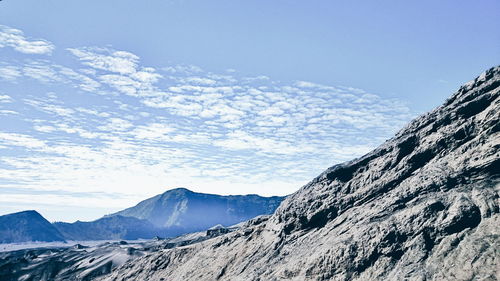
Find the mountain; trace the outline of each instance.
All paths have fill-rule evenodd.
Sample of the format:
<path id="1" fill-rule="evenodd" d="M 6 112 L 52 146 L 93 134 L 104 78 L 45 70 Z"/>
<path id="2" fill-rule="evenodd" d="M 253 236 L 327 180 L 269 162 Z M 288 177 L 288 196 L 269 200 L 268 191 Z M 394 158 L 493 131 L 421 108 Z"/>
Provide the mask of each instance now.
<path id="1" fill-rule="evenodd" d="M 68 240 L 80 241 L 91 240 L 108 240 L 127 239 L 131 240 L 143 238 L 147 239 L 155 236 L 164 234 L 162 230 L 157 228 L 147 220 L 143 220 L 131 217 L 126 217 L 117 215 L 117 216 L 103 218 L 89 222 L 84 222 L 78 221 L 73 223 L 57 222 L 52 225 Z"/>
<path id="2" fill-rule="evenodd" d="M 495 280 L 499 278 L 500 250 L 500 151 L 500 67 L 494 67 L 463 86 L 440 107 L 414 120 L 394 137 L 363 157 L 329 168 L 294 194 L 286 198 L 271 217 L 253 221 L 238 230 L 201 243 L 156 252 L 127 263 L 100 280 Z"/>
<path id="3" fill-rule="evenodd" d="M 135 206 L 113 214 L 110 217 L 118 215 L 128 217 L 132 217 L 149 221 L 157 227 L 170 230 L 171 235 L 175 235 L 203 230 L 207 229 L 218 224 L 228 226 L 239 223 L 260 215 L 272 214 L 284 198 L 276 196 L 272 197 L 263 197 L 256 195 L 236 195 L 224 196 L 212 194 L 197 193 L 184 188 L 179 188 L 170 190 L 141 202 Z"/>
<path id="4" fill-rule="evenodd" d="M 42 216 L 38 212 L 30 210 L 31 211 L 26 211 L 0 216 L 0 243 L 13 243 L 35 241 L 51 242 L 56 241 L 65 241 L 63 235 Z"/>
<path id="5" fill-rule="evenodd" d="M 165 237 L 171 237 L 197 231 L 202 231 L 219 224 L 230 226 L 260 215 L 273 213 L 285 197 L 262 197 L 257 195 L 223 196 L 211 194 L 196 193 L 184 188 L 177 188 L 145 200 L 135 206 L 94 221 L 69 223 L 60 222 L 54 223 L 54 227 L 68 240 L 101 240 L 124 239 L 132 240 L 142 238 L 148 239 L 156 236 Z"/>

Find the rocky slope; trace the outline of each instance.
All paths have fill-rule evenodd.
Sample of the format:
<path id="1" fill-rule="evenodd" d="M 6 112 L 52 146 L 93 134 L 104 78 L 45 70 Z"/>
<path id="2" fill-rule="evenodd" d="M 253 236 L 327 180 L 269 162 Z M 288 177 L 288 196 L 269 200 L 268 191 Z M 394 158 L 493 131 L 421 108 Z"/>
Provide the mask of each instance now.
<path id="1" fill-rule="evenodd" d="M 460 88 L 444 105 L 414 120 L 394 137 L 369 154 L 349 162 L 331 167 L 297 192 L 286 199 L 269 219 L 263 218 L 251 221 L 239 230 L 201 243 L 155 252 L 125 264 L 102 280 L 383 280 L 497 280 L 500 276 L 500 216 L 499 212 L 500 172 L 500 102 L 499 98 L 500 68 L 496 66 Z"/>
<path id="2" fill-rule="evenodd" d="M 59 241 L 64 241 L 64 236 L 37 212 L 31 210 L 0 216 L 0 243 L 14 243 L 32 241 L 42 241 L 46 242 Z"/>
<path id="3" fill-rule="evenodd" d="M 124 241 L 114 242 L 107 242 L 92 246 L 85 246 L 78 244 L 71 247 L 65 247 L 37 248 L 6 252 L 0 252 L 0 280 L 5 281 L 66 281 L 70 280 L 87 281 L 109 273 L 114 269 L 128 261 L 132 261 L 152 252 L 175 247 L 188 245 L 216 237 L 235 230 L 226 228 L 217 228 L 209 231 L 196 233 L 165 240 L 155 240 L 140 242 L 135 241 L 131 242 Z"/>
<path id="4" fill-rule="evenodd" d="M 205 230 L 218 224 L 229 226 L 242 222 L 260 215 L 272 214 L 285 197 L 263 197 L 256 195 L 240 195 L 224 196 L 212 194 L 197 193 L 184 188 L 170 189 L 164 193 L 145 200 L 132 207 L 108 216 L 110 217 L 119 215 L 121 216 L 132 217 L 149 221 L 157 227 L 162 228 L 167 230 L 170 236 L 183 234 L 185 233 Z"/>

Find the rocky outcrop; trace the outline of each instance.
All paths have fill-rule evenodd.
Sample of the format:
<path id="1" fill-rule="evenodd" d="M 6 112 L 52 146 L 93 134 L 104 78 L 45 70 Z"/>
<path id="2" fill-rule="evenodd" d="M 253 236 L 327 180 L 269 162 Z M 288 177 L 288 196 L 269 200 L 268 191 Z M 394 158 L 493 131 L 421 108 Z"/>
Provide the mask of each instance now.
<path id="1" fill-rule="evenodd" d="M 369 154 L 349 162 L 331 167 L 285 200 L 271 217 L 262 217 L 248 222 L 239 230 L 193 245 L 162 250 L 125 264 L 103 279 L 108 280 L 354 280 L 495 280 L 499 279 L 500 249 L 499 179 L 500 163 L 500 102 L 499 98 L 500 68 L 496 66 L 462 87 L 440 107 L 414 120 L 394 137 Z"/>

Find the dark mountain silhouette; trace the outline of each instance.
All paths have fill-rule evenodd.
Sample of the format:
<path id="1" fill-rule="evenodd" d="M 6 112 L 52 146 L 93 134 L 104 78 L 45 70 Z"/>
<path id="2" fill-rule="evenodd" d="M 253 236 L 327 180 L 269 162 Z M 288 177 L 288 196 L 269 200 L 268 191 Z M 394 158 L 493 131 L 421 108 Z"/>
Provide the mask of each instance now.
<path id="1" fill-rule="evenodd" d="M 63 236 L 55 227 L 36 211 L 31 210 L 0 216 L 0 243 L 12 243 L 32 241 L 41 241 L 46 242 L 61 241 L 65 240 Z"/>

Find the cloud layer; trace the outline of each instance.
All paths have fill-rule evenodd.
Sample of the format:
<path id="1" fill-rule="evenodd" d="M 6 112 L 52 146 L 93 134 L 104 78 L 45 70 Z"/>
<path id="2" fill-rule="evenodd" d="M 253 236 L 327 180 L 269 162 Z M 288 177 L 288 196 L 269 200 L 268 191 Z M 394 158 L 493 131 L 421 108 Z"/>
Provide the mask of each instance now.
<path id="1" fill-rule="evenodd" d="M 232 70 L 221 73 L 212 73 L 191 65 L 145 66 L 137 54 L 101 47 L 75 47 L 60 50 L 71 58 L 66 62 L 26 57 L 0 60 L 0 117 L 5 120 L 0 127 L 0 189 L 19 190 L 18 194 L 11 192 L 0 201 L 29 203 L 39 197 L 32 192 L 51 192 L 51 205 L 71 203 L 78 206 L 101 207 L 103 200 L 110 202 L 109 207 L 115 209 L 175 187 L 184 186 L 198 191 L 227 194 L 257 193 L 265 195 L 286 194 L 293 192 L 328 166 L 362 155 L 390 136 L 413 115 L 402 102 L 383 98 L 356 88 L 320 85 L 304 81 L 282 83 L 265 76 L 245 77 Z M 20 30 L 3 27 L 0 31 L 0 47 L 9 46 L 24 54 L 49 54 L 55 47 L 45 40 L 29 41 Z M 73 192 L 88 194 L 71 201 Z"/>

